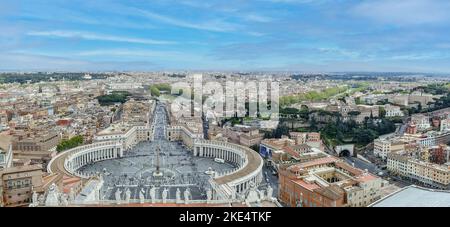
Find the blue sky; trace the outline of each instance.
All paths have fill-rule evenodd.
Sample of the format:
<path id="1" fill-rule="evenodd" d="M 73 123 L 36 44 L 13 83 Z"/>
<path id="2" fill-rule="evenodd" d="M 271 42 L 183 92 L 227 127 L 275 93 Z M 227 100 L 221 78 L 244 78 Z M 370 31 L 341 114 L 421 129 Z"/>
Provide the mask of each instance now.
<path id="1" fill-rule="evenodd" d="M 107 0 L 53 0 L 0 0 L 0 70 L 53 70 L 76 71 L 133 70 L 139 71 L 166 70 L 287 70 L 311 72 L 363 71 L 450 72 L 450 4 L 448 0 L 256 0 L 151 0 L 143 1 Z"/>

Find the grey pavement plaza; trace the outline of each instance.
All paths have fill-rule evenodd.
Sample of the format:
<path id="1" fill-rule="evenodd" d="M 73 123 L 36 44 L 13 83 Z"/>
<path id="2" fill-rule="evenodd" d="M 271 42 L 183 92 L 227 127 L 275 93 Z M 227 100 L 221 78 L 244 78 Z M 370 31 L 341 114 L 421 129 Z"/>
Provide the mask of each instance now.
<path id="1" fill-rule="evenodd" d="M 178 187 L 182 193 L 189 186 L 193 200 L 206 199 L 206 191 L 210 186 L 208 181 L 211 176 L 205 173 L 210 168 L 215 171 L 220 172 L 227 171 L 235 168 L 235 166 L 229 163 L 218 163 L 210 158 L 195 157 L 179 142 L 172 142 L 167 140 L 165 135 L 166 121 L 165 109 L 159 104 L 155 113 L 154 130 L 154 141 L 149 141 L 141 142 L 132 149 L 125 152 L 124 156 L 118 159 L 106 160 L 86 165 L 79 170 L 81 173 L 99 173 L 103 176 L 104 184 L 100 195 L 102 199 L 111 200 L 115 199 L 115 193 L 119 188 L 123 195 L 128 188 L 131 192 L 131 199 L 139 199 L 139 191 L 143 190 L 146 199 L 150 199 L 149 190 L 155 185 L 157 192 L 157 198 L 161 198 L 162 192 L 166 187 L 169 191 L 168 199 L 175 199 L 175 194 Z M 163 174 L 162 178 L 152 174 L 156 171 L 157 148 L 160 148 L 160 170 Z"/>

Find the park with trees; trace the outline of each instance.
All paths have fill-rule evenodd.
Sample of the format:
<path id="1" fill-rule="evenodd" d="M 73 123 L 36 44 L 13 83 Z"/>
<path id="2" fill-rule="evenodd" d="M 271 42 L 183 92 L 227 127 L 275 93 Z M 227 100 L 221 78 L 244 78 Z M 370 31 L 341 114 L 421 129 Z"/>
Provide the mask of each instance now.
<path id="1" fill-rule="evenodd" d="M 84 141 L 83 136 L 79 135 L 77 136 L 75 136 L 68 140 L 63 140 L 57 145 L 57 149 L 56 147 L 57 152 L 61 152 L 66 150 L 71 149 L 78 146 L 83 144 Z"/>
<path id="2" fill-rule="evenodd" d="M 105 105 L 111 105 L 117 103 L 125 103 L 129 95 L 130 96 L 132 94 L 126 91 L 113 91 L 111 94 L 98 96 L 97 99 L 100 104 L 100 105 L 104 106 Z"/>

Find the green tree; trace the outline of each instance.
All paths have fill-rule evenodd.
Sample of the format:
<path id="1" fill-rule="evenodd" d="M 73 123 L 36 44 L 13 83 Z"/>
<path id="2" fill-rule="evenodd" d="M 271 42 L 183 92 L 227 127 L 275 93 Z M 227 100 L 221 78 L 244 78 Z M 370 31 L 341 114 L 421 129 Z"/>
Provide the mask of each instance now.
<path id="1" fill-rule="evenodd" d="M 418 103 L 417 108 L 417 110 L 419 113 L 422 112 L 423 107 L 422 106 L 421 102 L 416 102 Z"/>
<path id="2" fill-rule="evenodd" d="M 84 141 L 83 136 L 79 135 L 77 136 L 75 136 L 68 140 L 63 140 L 58 144 L 56 149 L 58 153 L 59 152 L 64 151 L 78 146 L 82 144 L 83 144 Z"/>
<path id="3" fill-rule="evenodd" d="M 317 122 L 314 116 L 312 117 L 311 118 L 311 119 L 309 123 L 310 123 L 310 128 L 313 132 L 314 131 L 318 130 Z"/>
<path id="4" fill-rule="evenodd" d="M 151 87 L 150 85 L 150 91 L 152 96 L 159 97 L 160 95 L 160 91 L 157 87 L 152 85 Z"/>
<path id="5" fill-rule="evenodd" d="M 348 115 L 353 116 L 357 116 L 361 114 L 361 112 L 359 111 L 352 111 L 348 112 Z"/>
<path id="6" fill-rule="evenodd" d="M 129 92 L 123 91 L 116 91 L 108 95 L 106 95 L 98 96 L 97 98 L 98 102 L 102 105 L 109 105 L 120 102 L 120 103 L 124 103 L 131 94 Z"/>
<path id="7" fill-rule="evenodd" d="M 386 112 L 385 108 L 380 106 L 379 109 L 379 114 L 380 118 L 385 118 L 386 116 Z"/>

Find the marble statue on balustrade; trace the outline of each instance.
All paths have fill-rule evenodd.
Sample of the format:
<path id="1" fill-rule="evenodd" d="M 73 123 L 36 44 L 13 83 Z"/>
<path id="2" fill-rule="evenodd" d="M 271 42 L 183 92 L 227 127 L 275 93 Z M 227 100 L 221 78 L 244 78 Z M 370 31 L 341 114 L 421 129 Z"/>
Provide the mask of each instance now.
<path id="1" fill-rule="evenodd" d="M 266 197 L 265 191 L 263 190 L 258 190 L 259 195 L 259 199 L 262 200 L 264 200 Z"/>
<path id="2" fill-rule="evenodd" d="M 207 202 L 211 201 L 212 199 L 212 190 L 210 189 L 208 189 L 206 193 L 207 197 Z"/>
<path id="3" fill-rule="evenodd" d="M 126 203 L 129 203 L 130 201 L 131 196 L 131 192 L 129 188 L 127 188 L 125 192 L 125 199 Z"/>
<path id="4" fill-rule="evenodd" d="M 120 203 L 121 199 L 121 193 L 122 193 L 120 189 L 117 189 L 115 193 L 115 199 L 118 204 Z"/>
<path id="5" fill-rule="evenodd" d="M 68 202 L 73 202 L 75 199 L 75 193 L 73 188 L 70 188 L 68 200 L 70 201 Z"/>
<path id="6" fill-rule="evenodd" d="M 260 199 L 261 194 L 259 190 L 257 189 L 255 184 L 252 182 L 250 182 L 249 185 L 250 187 L 245 194 L 245 203 L 248 205 L 252 203 L 260 203 L 261 201 L 261 197 Z"/>
<path id="7" fill-rule="evenodd" d="M 184 194 L 185 204 L 188 204 L 190 200 L 191 193 L 189 188 L 186 188 L 185 192 L 184 190 Z"/>
<path id="8" fill-rule="evenodd" d="M 38 204 L 41 205 L 45 203 L 45 197 L 42 193 L 40 196 L 39 194 L 38 200 Z"/>
<path id="9" fill-rule="evenodd" d="M 181 192 L 179 188 L 177 188 L 176 193 L 176 202 L 177 204 L 182 202 L 181 197 Z"/>
<path id="10" fill-rule="evenodd" d="M 47 196 L 45 200 L 45 206 L 56 207 L 54 206 L 59 206 L 59 200 L 60 194 L 59 196 L 59 191 L 55 183 L 53 183 L 49 188 L 47 194 Z"/>
<path id="11" fill-rule="evenodd" d="M 168 194 L 168 189 L 166 188 L 165 187 L 162 193 L 162 197 L 163 203 L 166 203 L 167 198 Z"/>
<path id="12" fill-rule="evenodd" d="M 267 199 L 271 200 L 273 197 L 273 188 L 269 185 L 267 189 Z"/>
<path id="13" fill-rule="evenodd" d="M 142 187 L 139 193 L 139 197 L 140 203 L 144 203 L 145 198 L 145 194 L 143 193 L 145 193 L 143 188 Z"/>
<path id="14" fill-rule="evenodd" d="M 62 194 L 60 197 L 60 205 L 63 206 L 68 206 L 68 203 L 69 205 L 67 198 L 69 197 L 65 194 Z"/>
<path id="15" fill-rule="evenodd" d="M 38 194 L 34 191 L 33 190 L 32 199 L 32 203 L 33 204 L 29 205 L 35 207 L 39 205 L 38 196 Z"/>
<path id="16" fill-rule="evenodd" d="M 150 198 L 152 203 L 155 203 L 156 197 L 156 189 L 153 185 L 150 190 Z"/>

